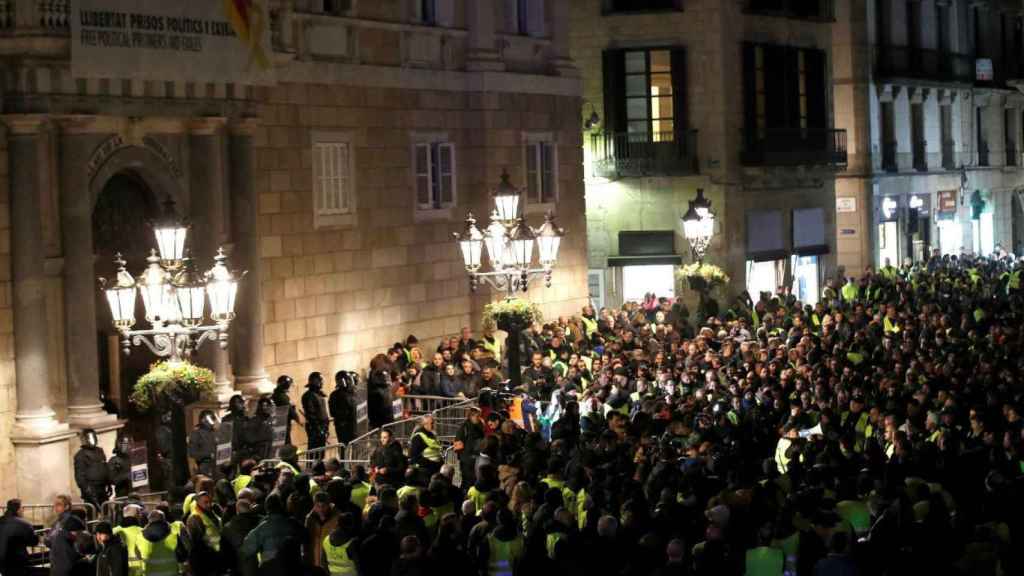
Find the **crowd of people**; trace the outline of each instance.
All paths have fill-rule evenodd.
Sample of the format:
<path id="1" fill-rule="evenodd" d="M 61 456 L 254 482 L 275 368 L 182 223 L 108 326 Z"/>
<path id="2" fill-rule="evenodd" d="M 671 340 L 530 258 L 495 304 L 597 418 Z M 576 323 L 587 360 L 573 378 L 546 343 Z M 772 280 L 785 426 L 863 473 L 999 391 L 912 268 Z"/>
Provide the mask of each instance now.
<path id="1" fill-rule="evenodd" d="M 102 574 L 257 574 L 404 575 L 408 574 L 815 575 L 881 574 L 994 575 L 1023 573 L 1024 423 L 1021 418 L 1024 366 L 1024 295 L 1019 284 L 1023 265 L 1010 258 L 939 257 L 914 265 L 867 270 L 859 279 L 828 280 L 817 303 L 805 305 L 788 293 L 739 296 L 714 317 L 695 318 L 681 302 L 662 298 L 599 311 L 586 305 L 579 315 L 531 325 L 522 336 L 523 379 L 518 389 L 503 378 L 501 344 L 490 330 L 476 340 L 470 330 L 442 342 L 428 357 L 413 337 L 373 359 L 366 379 L 372 428 L 392 419 L 391 398 L 408 393 L 479 398 L 453 440 L 458 466 L 444 464 L 432 417 L 425 416 L 405 447 L 385 428 L 368 465 L 353 467 L 328 458 L 302 474 L 292 447 L 273 468 L 248 458 L 214 476 L 195 475 L 180 497 L 149 510 L 129 505 L 115 526 L 101 522 L 89 533 L 60 498 L 61 517 L 46 538 L 69 575 L 79 567 Z M 17 503 L 9 503 L 0 538 L 17 532 Z M 539 405 L 528 417 L 520 409 L 524 396 Z"/>

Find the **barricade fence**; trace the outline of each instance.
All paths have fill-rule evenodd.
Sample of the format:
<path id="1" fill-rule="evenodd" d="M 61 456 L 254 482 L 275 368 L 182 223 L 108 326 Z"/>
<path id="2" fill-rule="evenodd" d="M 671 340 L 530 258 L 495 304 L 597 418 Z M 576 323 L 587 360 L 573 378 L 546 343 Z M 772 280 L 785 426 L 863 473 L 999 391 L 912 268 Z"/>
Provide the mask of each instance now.
<path id="1" fill-rule="evenodd" d="M 134 494 L 124 497 L 115 498 L 102 503 L 100 512 L 102 518 L 111 522 L 116 525 L 120 523 L 123 518 L 123 511 L 125 507 L 131 504 L 136 504 L 142 506 L 145 511 L 150 511 L 154 509 L 163 502 L 167 501 L 168 494 L 165 490 L 160 492 Z"/>

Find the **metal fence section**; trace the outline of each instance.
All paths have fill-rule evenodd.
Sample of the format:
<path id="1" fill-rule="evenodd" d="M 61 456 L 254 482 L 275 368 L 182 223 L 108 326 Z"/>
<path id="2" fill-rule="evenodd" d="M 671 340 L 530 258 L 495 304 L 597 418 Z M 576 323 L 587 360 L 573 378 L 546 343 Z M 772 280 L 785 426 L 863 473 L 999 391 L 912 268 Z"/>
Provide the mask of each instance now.
<path id="1" fill-rule="evenodd" d="M 428 414 L 434 415 L 435 432 L 444 447 L 451 444 L 458 429 L 472 407 L 476 405 L 476 399 L 454 398 L 431 396 L 402 396 L 401 400 L 404 413 L 410 416 L 390 423 L 357 437 L 345 447 L 345 461 L 365 465 L 369 464 L 373 452 L 379 445 L 379 435 L 382 430 L 390 430 L 393 438 L 401 443 L 407 449 L 408 442 L 419 423 L 419 417 Z"/>
<path id="2" fill-rule="evenodd" d="M 305 461 L 310 463 L 307 471 L 312 469 L 316 462 L 333 458 L 344 459 L 345 455 L 345 445 L 342 443 L 335 443 L 319 448 L 310 450 L 306 450 L 299 453 L 300 462 Z"/>
<path id="3" fill-rule="evenodd" d="M 50 527 L 56 520 L 56 515 L 54 514 L 52 504 L 23 504 L 21 509 L 23 517 L 26 521 L 37 527 Z M 96 507 L 90 503 L 80 502 L 76 502 L 71 505 L 71 511 L 84 511 L 86 522 L 92 522 L 98 519 Z"/>
<path id="4" fill-rule="evenodd" d="M 147 512 L 152 510 L 167 500 L 168 496 L 168 491 L 137 494 L 133 494 L 129 496 L 112 499 L 101 504 L 101 517 L 115 525 L 119 525 L 123 517 L 123 509 L 130 504 L 136 504 L 142 506 Z"/>

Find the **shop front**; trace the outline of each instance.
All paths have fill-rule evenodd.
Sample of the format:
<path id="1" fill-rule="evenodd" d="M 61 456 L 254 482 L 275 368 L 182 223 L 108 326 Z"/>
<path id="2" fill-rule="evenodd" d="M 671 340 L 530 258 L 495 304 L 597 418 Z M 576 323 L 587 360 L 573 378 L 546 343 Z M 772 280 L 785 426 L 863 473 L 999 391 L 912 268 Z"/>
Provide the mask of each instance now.
<path id="1" fill-rule="evenodd" d="M 746 289 L 755 301 L 761 293 L 776 294 L 790 292 L 804 304 L 817 304 L 825 270 L 821 258 L 830 252 L 826 234 L 827 227 L 824 209 L 819 207 L 792 209 L 787 213 L 781 210 L 750 210 L 746 214 L 747 235 L 746 258 Z"/>
<path id="2" fill-rule="evenodd" d="M 607 264 L 612 273 L 613 280 L 620 288 L 622 302 L 643 302 L 648 294 L 652 293 L 657 297 L 675 298 L 675 269 L 682 263 L 682 259 L 675 249 L 675 232 L 671 230 L 662 231 L 620 231 L 618 235 L 619 245 L 619 255 L 609 257 Z"/>
<path id="3" fill-rule="evenodd" d="M 876 203 L 878 216 L 877 231 L 877 266 L 881 267 L 888 263 L 895 266 L 908 262 L 921 262 L 931 250 L 931 228 L 930 223 L 931 199 L 929 194 L 902 194 L 880 196 Z"/>

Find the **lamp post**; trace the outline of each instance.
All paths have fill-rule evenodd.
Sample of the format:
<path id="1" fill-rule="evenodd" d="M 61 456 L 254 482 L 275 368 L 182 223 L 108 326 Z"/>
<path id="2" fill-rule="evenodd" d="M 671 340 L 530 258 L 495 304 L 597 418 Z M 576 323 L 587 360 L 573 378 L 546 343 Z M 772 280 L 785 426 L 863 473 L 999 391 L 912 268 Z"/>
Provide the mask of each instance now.
<path id="1" fill-rule="evenodd" d="M 110 282 L 103 278 L 99 279 L 109 304 L 115 328 L 120 332 L 123 352 L 129 354 L 132 347 L 144 345 L 156 355 L 178 362 L 208 341 L 216 341 L 222 349 L 227 347 L 229 325 L 235 316 L 234 307 L 238 284 L 236 276 L 227 267 L 223 250 L 219 249 L 212 268 L 201 275 L 196 272 L 192 261 L 186 254 L 187 226 L 175 216 L 173 201 L 165 202 L 165 217 L 153 226 L 158 250 L 151 250 L 146 269 L 135 278 L 127 271 L 125 262 L 119 253 L 115 258 L 117 269 L 116 277 Z M 150 329 L 132 330 L 136 323 L 135 310 L 137 296 L 141 293 L 145 309 L 145 318 L 152 325 Z M 209 316 L 212 324 L 204 325 L 207 296 L 210 304 Z"/>
<path id="2" fill-rule="evenodd" d="M 690 245 L 692 254 L 695 261 L 702 263 L 714 232 L 714 215 L 711 211 L 711 202 L 704 197 L 703 189 L 698 189 L 696 198 L 689 202 L 688 210 L 681 218 L 684 235 Z"/>
<path id="3" fill-rule="evenodd" d="M 499 186 L 493 192 L 494 207 L 491 213 L 489 225 L 482 230 L 477 227 L 477 221 L 471 212 L 466 216 L 464 233 L 453 234 L 462 254 L 471 289 L 474 293 L 482 282 L 496 291 L 504 291 L 506 300 L 511 300 L 517 292 L 526 292 L 531 281 L 543 278 L 546 286 L 550 286 L 553 267 L 557 259 L 564 230 L 557 226 L 552 213 L 547 213 L 543 224 L 538 229 L 531 228 L 519 211 L 521 191 L 511 184 L 508 173 L 503 172 Z M 501 327 L 509 334 L 506 340 L 509 362 L 509 378 L 514 389 L 521 384 L 519 354 L 520 331 L 526 326 Z M 535 246 L 539 267 L 532 267 Z M 485 256 L 490 265 L 490 271 L 483 271 Z"/>

